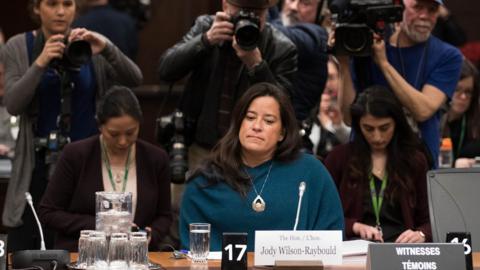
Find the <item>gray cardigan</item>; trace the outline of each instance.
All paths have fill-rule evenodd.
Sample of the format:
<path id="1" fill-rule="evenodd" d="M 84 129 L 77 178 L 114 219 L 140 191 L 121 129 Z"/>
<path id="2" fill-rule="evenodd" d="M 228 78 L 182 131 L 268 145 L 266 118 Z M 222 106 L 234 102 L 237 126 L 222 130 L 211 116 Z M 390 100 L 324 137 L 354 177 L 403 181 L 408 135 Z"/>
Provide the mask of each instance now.
<path id="1" fill-rule="evenodd" d="M 29 190 L 34 164 L 34 145 L 33 120 L 29 112 L 32 107 L 36 89 L 42 78 L 45 69 L 35 64 L 30 65 L 28 55 L 25 32 L 11 38 L 4 47 L 5 79 L 5 92 L 4 102 L 9 113 L 13 115 L 20 115 L 19 132 L 16 145 L 11 177 L 8 186 L 2 220 L 4 225 L 10 227 L 16 227 L 22 224 L 21 218 L 26 204 L 24 193 Z M 92 58 L 97 84 L 96 100 L 102 96 L 108 88 L 116 84 L 132 87 L 140 85 L 142 78 L 142 74 L 139 68 L 114 45 L 109 40 L 104 50 Z"/>

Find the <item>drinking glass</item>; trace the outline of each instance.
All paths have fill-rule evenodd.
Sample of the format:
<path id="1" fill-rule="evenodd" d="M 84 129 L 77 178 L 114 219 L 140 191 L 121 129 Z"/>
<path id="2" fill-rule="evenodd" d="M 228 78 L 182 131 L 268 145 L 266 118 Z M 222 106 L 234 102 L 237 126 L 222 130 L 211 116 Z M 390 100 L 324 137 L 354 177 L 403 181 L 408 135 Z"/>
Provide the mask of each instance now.
<path id="1" fill-rule="evenodd" d="M 111 233 L 108 251 L 109 270 L 127 270 L 128 268 L 129 254 L 129 250 L 128 237 L 126 233 Z"/>
<path id="2" fill-rule="evenodd" d="M 87 254 L 87 269 L 104 270 L 108 270 L 107 257 L 107 242 L 105 233 L 102 231 L 95 231 L 90 233 L 86 244 L 88 249 Z"/>
<path id="3" fill-rule="evenodd" d="M 76 267 L 80 269 L 86 269 L 87 265 L 87 259 L 88 255 L 87 253 L 88 249 L 87 244 L 90 234 L 94 232 L 93 230 L 83 230 L 80 232 L 80 236 L 78 242 L 78 258 Z"/>
<path id="4" fill-rule="evenodd" d="M 147 236 L 146 232 L 130 232 L 130 268 L 134 270 L 148 270 L 148 243 Z"/>
<path id="5" fill-rule="evenodd" d="M 209 253 L 210 243 L 210 224 L 206 223 L 192 223 L 189 225 L 190 229 L 190 237 L 189 235 L 191 257 L 193 262 L 197 262 L 202 263 L 206 262 Z"/>
<path id="6" fill-rule="evenodd" d="M 131 225 L 133 220 L 132 211 L 132 194 L 129 192 L 106 192 L 102 191 L 100 192 L 96 192 L 96 230 L 103 231 L 106 233 L 107 237 L 116 232 L 130 233 Z"/>

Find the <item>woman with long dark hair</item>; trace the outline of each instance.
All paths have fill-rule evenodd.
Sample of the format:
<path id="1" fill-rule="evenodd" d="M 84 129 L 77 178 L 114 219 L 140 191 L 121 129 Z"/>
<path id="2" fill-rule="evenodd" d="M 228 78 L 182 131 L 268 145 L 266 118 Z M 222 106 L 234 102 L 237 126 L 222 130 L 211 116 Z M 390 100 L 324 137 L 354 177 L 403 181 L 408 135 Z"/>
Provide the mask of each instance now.
<path id="1" fill-rule="evenodd" d="M 454 160 L 460 157 L 474 158 L 475 152 L 468 155 L 469 149 L 474 148 L 474 145 L 480 145 L 480 101 L 479 97 L 480 87 L 479 74 L 477 69 L 469 60 L 465 59 L 462 65 L 460 77 L 457 87 L 452 97 L 448 111 L 445 115 L 446 119 L 446 123 L 443 128 L 443 137 L 451 137 L 453 146 L 453 156 Z M 477 151 L 476 155 L 480 155 Z"/>
<path id="2" fill-rule="evenodd" d="M 427 202 L 426 175 L 428 164 L 421 143 L 408 124 L 401 105 L 390 90 L 380 86 L 372 86 L 359 95 L 356 101 L 350 108 L 353 130 L 355 135 L 353 141 L 348 144 L 336 147 L 327 157 L 325 164 L 337 185 L 344 209 L 346 237 L 350 239 L 357 238 L 379 241 L 407 243 L 425 242 L 431 240 L 431 232 Z"/>
<path id="3" fill-rule="evenodd" d="M 200 168 L 189 178 L 182 201 L 180 213 L 180 238 L 183 247 L 189 247 L 189 223 L 206 222 L 211 223 L 211 250 L 220 250 L 222 241 L 222 232 L 248 232 L 248 249 L 253 250 L 254 230 L 290 230 L 296 228 L 300 230 L 343 230 L 343 220 L 339 198 L 331 177 L 321 163 L 311 155 L 300 153 L 300 137 L 292 105 L 287 95 L 274 84 L 260 83 L 251 87 L 241 98 L 234 109 L 230 126 L 227 133 L 215 147 L 212 154 Z M 303 185 L 307 186 L 303 196 L 298 223 L 295 223 L 299 198 L 299 188 Z"/>

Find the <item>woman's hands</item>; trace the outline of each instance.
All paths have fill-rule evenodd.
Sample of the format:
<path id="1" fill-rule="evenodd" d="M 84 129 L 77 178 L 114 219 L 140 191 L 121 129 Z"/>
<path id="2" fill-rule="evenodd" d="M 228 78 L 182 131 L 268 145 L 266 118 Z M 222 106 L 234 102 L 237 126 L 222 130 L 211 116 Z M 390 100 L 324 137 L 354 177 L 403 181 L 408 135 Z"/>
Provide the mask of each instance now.
<path id="1" fill-rule="evenodd" d="M 49 37 L 46 41 L 43 49 L 41 53 L 37 58 L 35 62 L 39 67 L 44 68 L 49 65 L 50 62 L 54 59 L 61 59 L 63 56 L 64 51 L 66 46 L 65 45 L 63 41 L 65 36 L 61 34 L 57 34 Z"/>
<path id="2" fill-rule="evenodd" d="M 84 40 L 90 43 L 93 55 L 100 54 L 106 46 L 107 42 L 106 38 L 99 34 L 88 30 L 84 28 L 76 28 L 71 31 L 68 39 L 70 43 L 71 42 L 77 40 Z"/>
<path id="3" fill-rule="evenodd" d="M 405 231 L 396 239 L 395 243 L 424 243 L 426 239 L 424 234 L 420 231 L 414 231 L 409 229 Z"/>
<path id="4" fill-rule="evenodd" d="M 381 231 L 380 231 L 376 228 L 359 222 L 355 222 L 352 227 L 353 231 L 356 235 L 358 235 L 363 239 L 373 241 L 378 241 L 383 242 L 383 237 Z"/>

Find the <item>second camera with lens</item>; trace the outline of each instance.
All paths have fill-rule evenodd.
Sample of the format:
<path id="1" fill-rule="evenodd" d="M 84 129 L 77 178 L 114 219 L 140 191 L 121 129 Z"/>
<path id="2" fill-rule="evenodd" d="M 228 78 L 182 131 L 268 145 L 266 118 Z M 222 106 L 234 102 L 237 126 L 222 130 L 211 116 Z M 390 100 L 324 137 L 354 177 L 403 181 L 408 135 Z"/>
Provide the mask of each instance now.
<path id="1" fill-rule="evenodd" d="M 163 145 L 169 154 L 170 160 L 171 180 L 173 183 L 180 184 L 185 181 L 185 175 L 188 170 L 187 151 L 187 143 L 184 135 L 185 133 L 185 122 L 183 114 L 181 111 L 175 111 L 174 113 L 157 119 L 156 136 L 159 143 Z"/>
<path id="2" fill-rule="evenodd" d="M 233 16 L 231 20 L 234 25 L 234 33 L 237 44 L 244 50 L 249 51 L 254 50 L 257 46 L 258 42 L 260 38 L 260 20 L 258 16 L 253 12 L 241 9 L 237 15 Z"/>
<path id="3" fill-rule="evenodd" d="M 373 33 L 383 35 L 387 24 L 398 22 L 402 20 L 403 5 L 401 0 L 372 0 L 368 1 L 362 0 L 329 0 L 329 7 L 337 24 L 335 31 L 335 46 L 334 50 L 337 55 L 367 56 L 371 54 L 371 48 L 373 44 Z"/>

